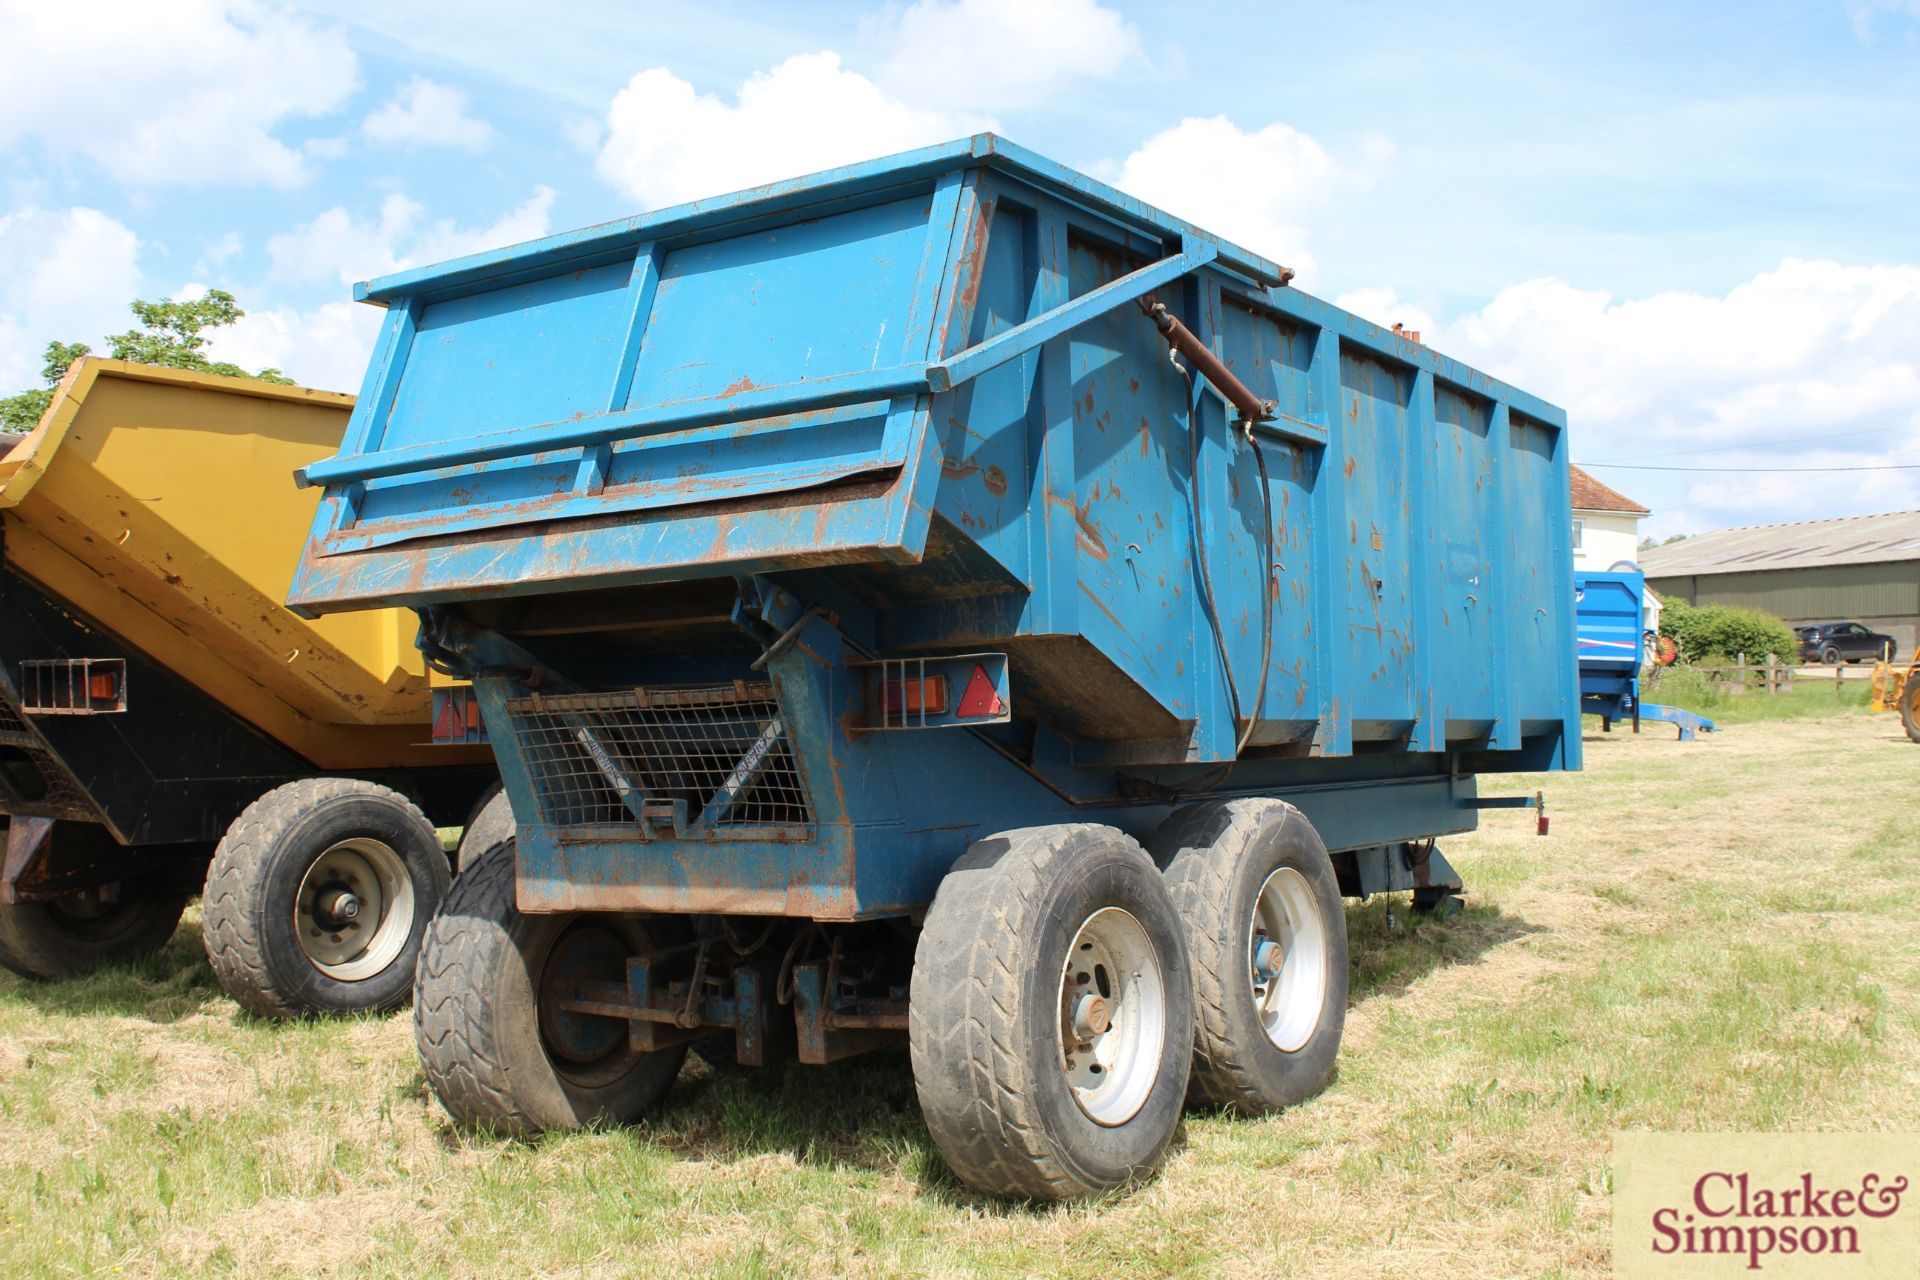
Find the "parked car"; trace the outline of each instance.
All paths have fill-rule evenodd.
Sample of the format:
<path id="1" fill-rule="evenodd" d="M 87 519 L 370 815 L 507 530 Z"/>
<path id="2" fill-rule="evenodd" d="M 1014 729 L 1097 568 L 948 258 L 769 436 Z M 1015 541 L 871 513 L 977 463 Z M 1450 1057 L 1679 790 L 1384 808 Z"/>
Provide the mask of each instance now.
<path id="1" fill-rule="evenodd" d="M 1839 621 L 1796 627 L 1802 658 L 1807 661 L 1834 665 L 1879 659 L 1894 642 L 1892 637 L 1869 629 L 1858 622 Z"/>

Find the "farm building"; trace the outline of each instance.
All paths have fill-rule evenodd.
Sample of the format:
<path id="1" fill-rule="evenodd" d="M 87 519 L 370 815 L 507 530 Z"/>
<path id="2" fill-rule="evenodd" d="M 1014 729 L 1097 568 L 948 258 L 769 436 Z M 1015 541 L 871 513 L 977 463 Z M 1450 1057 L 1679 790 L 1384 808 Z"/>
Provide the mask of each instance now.
<path id="1" fill-rule="evenodd" d="M 1640 520 L 1649 514 L 1649 509 L 1604 484 L 1575 464 L 1570 469 L 1572 517 L 1572 543 L 1576 571 L 1606 571 L 1619 561 L 1634 562 L 1638 552 Z"/>
<path id="2" fill-rule="evenodd" d="M 1678 596 L 1695 604 L 1725 604 L 1764 609 L 1792 623 L 1838 620 L 1856 621 L 1893 636 L 1903 649 L 1912 647 L 1920 630 L 1920 510 L 1877 515 L 1737 528 L 1702 534 L 1640 553 L 1649 586 L 1664 596 Z"/>

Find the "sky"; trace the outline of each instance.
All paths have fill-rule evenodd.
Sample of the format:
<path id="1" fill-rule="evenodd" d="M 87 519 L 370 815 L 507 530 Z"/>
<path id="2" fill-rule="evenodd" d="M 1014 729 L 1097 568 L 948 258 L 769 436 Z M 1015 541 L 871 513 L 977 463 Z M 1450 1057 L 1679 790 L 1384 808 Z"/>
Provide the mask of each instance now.
<path id="1" fill-rule="evenodd" d="M 1296 287 L 1375 319 L 1419 329 L 1429 344 L 1566 408 L 1575 460 L 1654 511 L 1642 530 L 1657 537 L 1736 525 L 1920 508 L 1920 0 L 1711 3 L 1217 3 L 1189 6 L 1037 0 L 773 4 L 470 0 L 68 0 L 0 1 L 0 392 L 35 386 L 48 340 L 91 341 L 128 326 L 127 301 L 228 288 L 250 314 L 216 341 L 215 355 L 331 389 L 357 390 L 380 313 L 350 300 L 355 280 L 989 128 L 1297 269 Z"/>

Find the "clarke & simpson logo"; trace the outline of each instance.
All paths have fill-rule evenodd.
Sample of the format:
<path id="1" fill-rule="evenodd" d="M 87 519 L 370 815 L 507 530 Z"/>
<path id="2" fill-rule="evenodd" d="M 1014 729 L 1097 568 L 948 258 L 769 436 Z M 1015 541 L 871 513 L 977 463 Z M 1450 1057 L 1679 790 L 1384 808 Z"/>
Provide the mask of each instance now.
<path id="1" fill-rule="evenodd" d="M 1614 1273 L 1621 1277 L 1704 1277 L 1763 1274 L 1770 1277 L 1913 1277 L 1920 1274 L 1920 1210 L 1909 1191 L 1920 1164 L 1920 1134 L 1681 1134 L 1621 1133 L 1614 1138 Z"/>

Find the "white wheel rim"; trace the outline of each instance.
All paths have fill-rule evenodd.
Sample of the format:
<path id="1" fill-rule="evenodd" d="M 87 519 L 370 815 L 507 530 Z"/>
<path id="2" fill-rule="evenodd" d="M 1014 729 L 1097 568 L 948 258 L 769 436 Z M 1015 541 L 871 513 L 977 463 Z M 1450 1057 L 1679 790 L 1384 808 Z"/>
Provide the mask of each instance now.
<path id="1" fill-rule="evenodd" d="M 1165 985 L 1158 958 L 1145 929 L 1131 913 L 1114 906 L 1093 912 L 1075 933 L 1063 967 L 1060 1000 L 1059 1038 L 1062 1066 L 1075 1102 L 1094 1122 L 1111 1127 L 1125 1123 L 1140 1111 L 1152 1091 L 1162 1060 L 1166 1035 Z"/>
<path id="2" fill-rule="evenodd" d="M 318 970 L 339 982 L 361 981 L 385 971 L 403 951 L 416 913 L 413 884 L 402 857 L 382 841 L 359 837 L 330 846 L 311 864 L 301 880 L 294 909 L 294 925 L 302 950 Z"/>
<path id="3" fill-rule="evenodd" d="M 1248 951 L 1254 1003 L 1268 1039 L 1283 1052 L 1296 1052 L 1308 1042 L 1320 1020 L 1327 989 L 1327 934 L 1312 887 L 1304 875 L 1292 867 L 1280 867 L 1267 877 L 1257 897 L 1250 927 Z"/>

